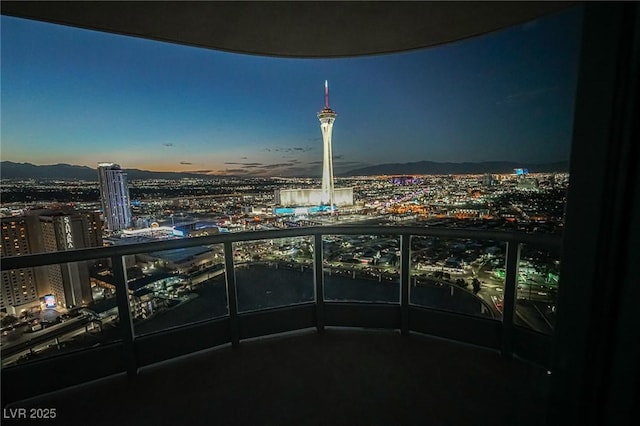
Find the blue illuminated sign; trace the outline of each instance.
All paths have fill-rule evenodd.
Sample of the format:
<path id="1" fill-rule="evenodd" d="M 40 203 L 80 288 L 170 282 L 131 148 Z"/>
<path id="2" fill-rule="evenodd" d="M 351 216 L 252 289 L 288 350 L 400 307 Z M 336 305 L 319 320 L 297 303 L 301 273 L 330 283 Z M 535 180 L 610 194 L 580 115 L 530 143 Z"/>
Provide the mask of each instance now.
<path id="1" fill-rule="evenodd" d="M 56 306 L 56 300 L 55 295 L 49 294 L 44 296 L 44 301 L 46 309 L 47 308 L 55 308 Z"/>
<path id="2" fill-rule="evenodd" d="M 311 214 L 327 212 L 331 212 L 331 206 L 327 205 L 318 205 L 320 206 L 315 206 L 303 208 L 297 207 L 298 208 L 288 207 L 281 207 L 273 209 L 276 215 L 292 215 Z M 332 210 L 336 211 L 339 209 L 334 205 Z"/>

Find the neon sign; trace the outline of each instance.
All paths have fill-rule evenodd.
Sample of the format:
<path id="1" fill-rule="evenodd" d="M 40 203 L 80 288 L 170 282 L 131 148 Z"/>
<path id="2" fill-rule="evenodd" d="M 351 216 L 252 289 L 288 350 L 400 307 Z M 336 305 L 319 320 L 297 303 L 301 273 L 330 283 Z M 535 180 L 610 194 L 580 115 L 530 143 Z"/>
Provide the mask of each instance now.
<path id="1" fill-rule="evenodd" d="M 72 236 L 70 220 L 68 216 L 63 217 L 64 230 L 66 243 L 66 248 L 69 249 L 73 249 L 74 247 L 73 238 Z"/>
<path id="2" fill-rule="evenodd" d="M 56 300 L 55 295 L 51 294 L 49 294 L 44 296 L 44 300 L 46 308 L 55 308 L 56 306 Z"/>

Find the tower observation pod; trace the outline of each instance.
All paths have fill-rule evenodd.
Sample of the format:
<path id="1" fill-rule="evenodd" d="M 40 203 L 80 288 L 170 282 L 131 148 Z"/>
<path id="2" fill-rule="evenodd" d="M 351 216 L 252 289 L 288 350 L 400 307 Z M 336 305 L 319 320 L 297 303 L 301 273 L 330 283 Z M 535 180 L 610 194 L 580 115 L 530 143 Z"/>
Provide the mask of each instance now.
<path id="1" fill-rule="evenodd" d="M 323 204 L 328 204 L 333 212 L 333 207 L 335 202 L 334 197 L 334 180 L 333 173 L 332 150 L 332 128 L 337 114 L 329 107 L 329 100 L 328 81 L 325 80 L 325 106 L 317 115 L 320 122 L 323 140 L 323 163 L 322 186 L 322 195 L 321 200 Z"/>

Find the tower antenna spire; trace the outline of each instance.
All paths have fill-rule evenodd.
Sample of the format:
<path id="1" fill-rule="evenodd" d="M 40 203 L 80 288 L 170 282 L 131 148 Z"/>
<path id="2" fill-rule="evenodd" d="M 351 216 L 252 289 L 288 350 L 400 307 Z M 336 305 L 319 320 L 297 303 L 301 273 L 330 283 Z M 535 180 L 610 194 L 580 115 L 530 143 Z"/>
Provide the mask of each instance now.
<path id="1" fill-rule="evenodd" d="M 329 81 L 325 80 L 325 108 L 329 109 L 329 97 L 328 82 Z"/>
<path id="2" fill-rule="evenodd" d="M 328 80 L 325 80 L 325 106 L 323 110 L 317 114 L 320 121 L 324 147 L 323 154 L 322 194 L 322 203 L 327 203 L 330 207 L 332 214 L 334 210 L 334 189 L 332 143 L 331 141 L 333 124 L 337 114 L 329 108 L 329 101 Z"/>

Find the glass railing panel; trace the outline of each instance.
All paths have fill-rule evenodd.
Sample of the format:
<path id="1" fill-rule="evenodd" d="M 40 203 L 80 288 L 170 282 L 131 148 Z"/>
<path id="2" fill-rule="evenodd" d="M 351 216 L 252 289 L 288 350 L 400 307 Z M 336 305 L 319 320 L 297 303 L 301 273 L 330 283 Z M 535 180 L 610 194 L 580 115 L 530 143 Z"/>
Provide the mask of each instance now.
<path id="1" fill-rule="evenodd" d="M 2 318 L 2 367 L 16 365 L 73 351 L 97 346 L 121 340 L 116 299 L 116 285 L 94 279 L 95 272 L 109 268 L 107 264 L 96 260 L 48 265 L 40 267 L 1 271 L 3 284 L 12 288 L 13 305 L 9 300 L 2 301 L 7 312 Z"/>
<path id="2" fill-rule="evenodd" d="M 228 315 L 228 305 L 226 289 L 224 252 L 222 244 L 209 245 L 143 253 L 125 256 L 125 263 L 130 306 L 135 335 L 141 335 L 170 328 Z"/>
<path id="3" fill-rule="evenodd" d="M 500 319 L 502 315 L 505 278 L 505 262 L 506 244 L 497 241 L 412 236 L 410 244 L 410 304 L 483 317 Z"/>
<path id="4" fill-rule="evenodd" d="M 521 244 L 518 270 L 514 324 L 526 327 L 545 334 L 552 334 L 555 328 L 556 310 L 560 264 L 560 258 L 558 254 L 527 244 Z"/>
<path id="5" fill-rule="evenodd" d="M 265 240 L 257 240 L 233 243 L 234 259 L 238 312 L 244 312 L 290 305 L 315 301 L 315 294 L 313 277 L 313 237 L 305 236 L 303 237 L 281 238 Z"/>
<path id="6" fill-rule="evenodd" d="M 398 236 L 378 235 L 328 235 L 323 237 L 323 265 L 324 301 L 400 303 L 400 283 L 399 279 L 400 261 L 400 245 Z"/>

